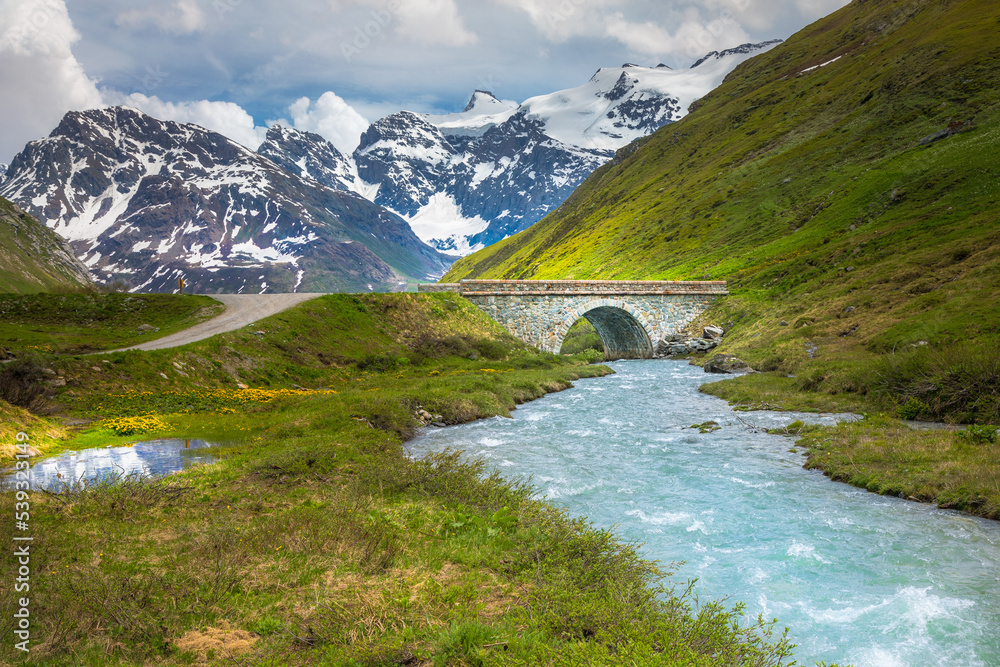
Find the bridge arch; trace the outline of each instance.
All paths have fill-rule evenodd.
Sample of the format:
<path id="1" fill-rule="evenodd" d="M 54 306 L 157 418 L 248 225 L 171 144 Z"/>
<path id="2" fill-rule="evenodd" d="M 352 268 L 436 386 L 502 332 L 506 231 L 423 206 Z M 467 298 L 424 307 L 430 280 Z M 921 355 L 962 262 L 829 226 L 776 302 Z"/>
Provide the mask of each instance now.
<path id="1" fill-rule="evenodd" d="M 656 327 L 652 326 L 645 314 L 630 304 L 614 299 L 590 299 L 577 305 L 555 329 L 555 351 L 560 351 L 566 335 L 575 322 L 582 317 L 588 320 L 595 328 L 604 346 L 607 359 L 634 358 L 649 358 L 653 356 Z"/>

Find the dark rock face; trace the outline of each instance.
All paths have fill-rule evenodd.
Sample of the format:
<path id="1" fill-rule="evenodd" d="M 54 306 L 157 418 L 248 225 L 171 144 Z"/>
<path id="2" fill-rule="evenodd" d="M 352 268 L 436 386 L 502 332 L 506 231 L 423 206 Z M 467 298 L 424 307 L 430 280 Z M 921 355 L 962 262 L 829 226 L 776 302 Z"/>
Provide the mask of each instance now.
<path id="1" fill-rule="evenodd" d="M 724 334 L 724 330 L 718 327 L 714 326 L 708 326 L 703 328 L 703 338 L 710 339 L 718 339 L 722 338 Z"/>
<path id="2" fill-rule="evenodd" d="M 351 160 L 320 135 L 309 132 L 284 128 L 278 125 L 269 128 L 264 143 L 257 149 L 257 153 L 267 158 L 290 173 L 305 178 L 312 179 L 334 190 L 353 191 L 357 179 L 357 175 Z"/>
<path id="3" fill-rule="evenodd" d="M 432 195 L 454 178 L 453 171 L 462 171 L 462 166 L 454 167 L 450 164 L 458 152 L 445 138 L 439 129 L 412 112 L 399 112 L 377 121 L 362 135 L 360 143 L 353 155 L 360 177 L 366 182 L 380 184 L 374 202 L 404 215 L 413 215 L 428 202 Z"/>
<path id="4" fill-rule="evenodd" d="M 100 280 L 123 279 L 138 291 L 172 291 L 182 275 L 190 289 L 205 292 L 392 290 L 410 278 L 434 278 L 444 271 L 451 260 L 419 241 L 403 219 L 355 194 L 294 173 L 216 133 L 195 126 L 160 121 L 132 109 L 121 107 L 67 114 L 48 138 L 29 143 L 15 158 L 0 191 L 68 239 L 77 255 Z M 306 165 L 337 167 L 337 154 L 320 151 L 301 155 Z M 294 139 L 269 132 L 270 146 L 303 149 Z"/>

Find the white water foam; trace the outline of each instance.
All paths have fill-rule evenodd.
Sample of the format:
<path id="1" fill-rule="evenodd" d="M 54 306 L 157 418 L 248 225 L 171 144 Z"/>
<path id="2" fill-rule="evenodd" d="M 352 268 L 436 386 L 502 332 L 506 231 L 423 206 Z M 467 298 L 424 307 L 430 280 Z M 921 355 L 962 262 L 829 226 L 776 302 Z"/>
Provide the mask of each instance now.
<path id="1" fill-rule="evenodd" d="M 790 557 L 797 558 L 807 558 L 816 560 L 822 563 L 829 564 L 832 562 L 824 558 L 817 553 L 815 547 L 811 545 L 803 544 L 794 541 L 785 553 Z"/>
<path id="2" fill-rule="evenodd" d="M 683 512 L 672 513 L 666 512 L 650 516 L 641 510 L 626 511 L 626 515 L 637 517 L 642 523 L 646 523 L 654 525 L 678 525 L 686 523 L 693 518 L 690 514 Z"/>

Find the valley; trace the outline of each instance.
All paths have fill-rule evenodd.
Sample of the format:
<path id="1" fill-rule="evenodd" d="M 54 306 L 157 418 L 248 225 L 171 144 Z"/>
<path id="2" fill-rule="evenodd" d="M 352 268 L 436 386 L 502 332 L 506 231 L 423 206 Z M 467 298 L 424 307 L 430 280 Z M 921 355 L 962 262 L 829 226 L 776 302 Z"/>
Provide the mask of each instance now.
<path id="1" fill-rule="evenodd" d="M 30 543 L 30 601 L 3 595 L 3 664 L 644 665 L 775 667 L 990 665 L 1000 659 L 994 561 L 1000 552 L 1000 217 L 1000 47 L 995 40 L 1000 8 L 980 0 L 853 0 L 781 41 L 734 40 L 682 67 L 603 66 L 584 84 L 512 102 L 483 82 L 460 112 L 422 113 L 371 103 L 372 123 L 347 106 L 337 128 L 356 127 L 356 145 L 299 113 L 229 136 L 190 121 L 160 119 L 123 102 L 68 111 L 48 136 L 28 142 L 0 171 L 0 458 L 8 467 L 0 510 L 11 517 L 9 539 Z M 374 24 L 387 31 L 356 63 L 360 70 L 408 38 L 403 10 Z M 629 38 L 657 44 L 674 39 L 651 24 L 629 23 Z M 582 34 L 560 33 L 561 49 L 588 43 Z M 10 640 L 30 624 L 30 653 Z M 117 17 L 118 27 L 154 19 L 134 13 Z M 576 3 L 560 30 L 589 13 Z M 734 31 L 738 12 L 710 25 Z M 19 488 L 16 467 L 39 477 Z M 606 39 L 622 24 L 605 15 Z M 292 106 L 318 112 L 306 95 Z"/>

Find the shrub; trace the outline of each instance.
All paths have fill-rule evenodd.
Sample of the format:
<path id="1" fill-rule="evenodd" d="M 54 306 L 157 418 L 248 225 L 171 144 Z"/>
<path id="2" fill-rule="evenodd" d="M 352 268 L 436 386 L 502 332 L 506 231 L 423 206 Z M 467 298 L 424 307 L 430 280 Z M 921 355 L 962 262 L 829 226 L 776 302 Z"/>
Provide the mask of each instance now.
<path id="1" fill-rule="evenodd" d="M 389 354 L 368 354 L 356 363 L 357 369 L 378 372 L 389 372 L 395 370 L 400 363 L 400 358 L 394 356 Z"/>
<path id="2" fill-rule="evenodd" d="M 508 354 L 508 350 L 503 344 L 498 341 L 489 339 L 478 339 L 472 343 L 479 355 L 486 359 L 493 360 L 502 360 L 506 358 Z"/>
<path id="3" fill-rule="evenodd" d="M 593 364 L 603 362 L 606 356 L 602 349 L 601 351 L 594 349 L 587 349 L 579 354 L 590 364 Z"/>
<path id="4" fill-rule="evenodd" d="M 929 412 L 930 408 L 926 403 L 914 397 L 910 397 L 906 402 L 897 409 L 897 413 L 900 419 L 909 420 L 915 419 L 921 415 Z"/>
<path id="5" fill-rule="evenodd" d="M 46 374 L 46 369 L 39 360 L 33 357 L 22 357 L 7 364 L 0 373 L 0 398 L 8 403 L 28 410 L 35 413 L 43 412 L 49 405 L 45 384 Z"/>
<path id="6" fill-rule="evenodd" d="M 998 431 L 996 426 L 984 425 L 972 425 L 964 430 L 957 433 L 957 437 L 969 444 L 977 445 L 996 444 L 998 441 Z"/>
<path id="7" fill-rule="evenodd" d="M 414 363 L 419 363 L 427 359 L 437 359 L 448 356 L 458 356 L 467 357 L 474 349 L 465 338 L 457 335 L 441 338 L 430 336 L 423 336 L 414 344 L 414 352 L 410 355 Z"/>

